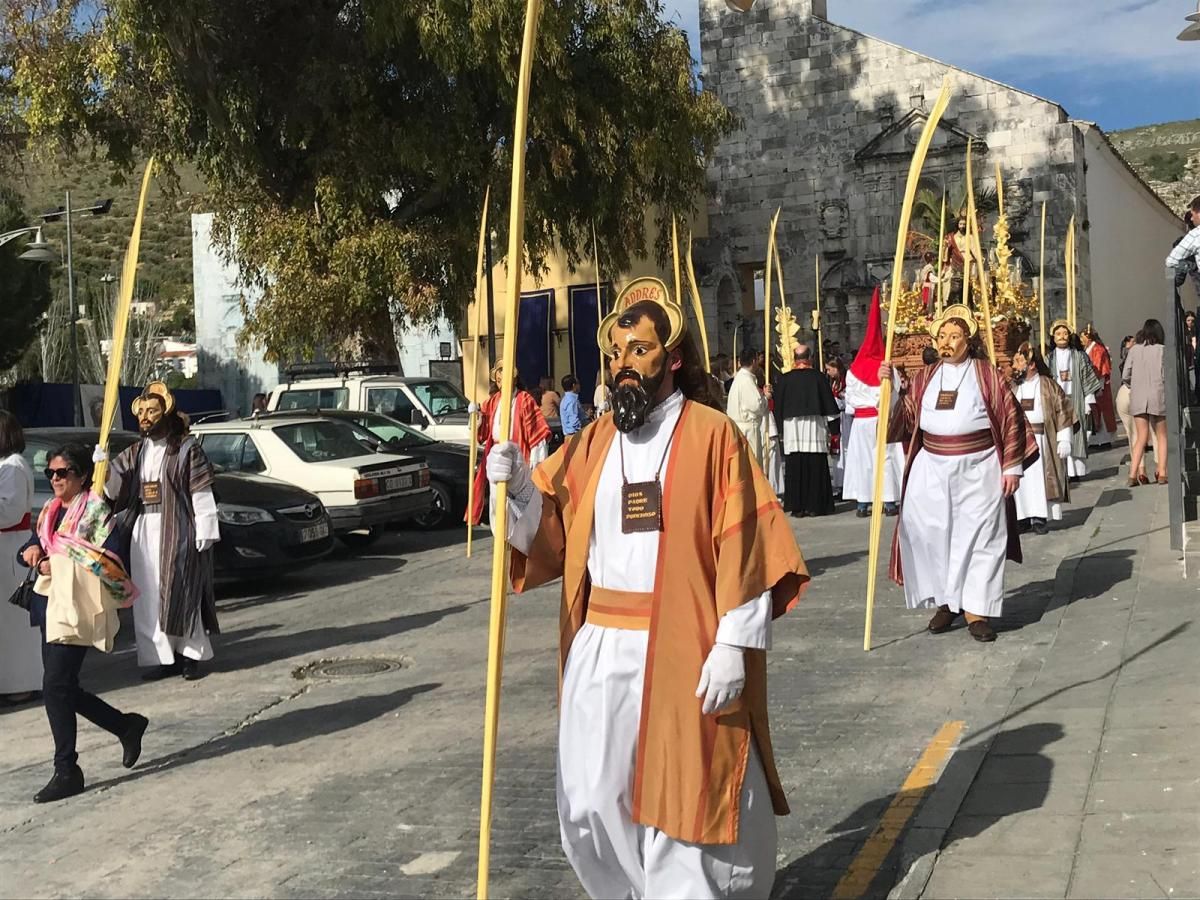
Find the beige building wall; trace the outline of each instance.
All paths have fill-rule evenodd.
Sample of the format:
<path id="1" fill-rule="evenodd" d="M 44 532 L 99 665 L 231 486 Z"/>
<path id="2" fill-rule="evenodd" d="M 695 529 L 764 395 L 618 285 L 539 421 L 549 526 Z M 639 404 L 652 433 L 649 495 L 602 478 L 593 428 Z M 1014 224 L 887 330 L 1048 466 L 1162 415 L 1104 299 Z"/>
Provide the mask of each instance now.
<path id="1" fill-rule="evenodd" d="M 1170 286 L 1165 276 L 1164 261 L 1173 243 L 1183 232 L 1182 220 L 1142 183 L 1095 125 L 1076 121 L 1084 143 L 1086 163 L 1086 187 L 1091 285 L 1090 310 L 1084 310 L 1084 298 L 1080 296 L 1079 327 L 1083 327 L 1088 316 L 1116 358 L 1120 338 L 1138 331 L 1146 318 L 1158 318 L 1169 330 L 1170 322 L 1166 320 Z"/>
<path id="2" fill-rule="evenodd" d="M 546 259 L 547 270 L 536 277 L 528 269 L 522 274 L 521 293 L 554 290 L 554 320 L 552 324 L 551 367 L 556 391 L 561 377 L 571 371 L 569 295 L 572 287 L 594 287 L 598 278 L 593 260 L 584 261 L 572 272 L 564 253 L 557 252 Z M 488 396 L 488 363 L 486 293 L 468 304 L 463 325 L 459 328 L 464 377 L 464 390 L 468 396 L 481 402 Z M 601 264 L 601 285 L 608 304 L 629 280 L 650 275 L 658 276 L 673 291 L 673 265 L 669 259 L 665 268 L 651 258 L 638 257 L 627 271 L 615 275 Z M 497 360 L 502 358 L 506 332 L 505 315 L 508 273 L 503 260 L 492 269 Z M 706 214 L 702 209 L 691 223 L 680 222 L 681 243 L 690 226 L 694 241 L 708 237 Z M 688 313 L 689 327 L 695 328 L 685 264 L 682 264 L 683 306 Z M 646 245 L 652 247 L 656 236 L 655 213 L 646 215 Z M 472 345 L 478 336 L 478 367 Z M 687 252 L 685 243 L 680 252 Z"/>

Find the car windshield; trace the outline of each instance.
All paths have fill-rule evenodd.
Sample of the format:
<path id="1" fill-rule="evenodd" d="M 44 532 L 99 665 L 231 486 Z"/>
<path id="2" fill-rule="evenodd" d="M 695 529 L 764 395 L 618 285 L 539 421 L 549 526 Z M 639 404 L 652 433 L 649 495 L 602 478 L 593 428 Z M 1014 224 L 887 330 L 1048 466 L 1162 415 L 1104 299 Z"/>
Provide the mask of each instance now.
<path id="1" fill-rule="evenodd" d="M 327 420 L 275 426 L 272 431 L 304 462 L 315 463 L 351 458 L 371 453 L 370 449 L 358 440 L 352 426 L 347 423 Z"/>
<path id="2" fill-rule="evenodd" d="M 433 444 L 436 441 L 405 425 L 387 416 L 379 414 L 365 413 L 354 418 L 355 424 L 366 431 L 377 441 L 381 440 L 397 448 L 405 449 Z"/>
<path id="3" fill-rule="evenodd" d="M 451 383 L 443 381 L 429 381 L 409 385 L 417 395 L 419 399 L 434 416 L 439 417 L 456 413 L 464 413 L 468 412 L 469 400 Z"/>

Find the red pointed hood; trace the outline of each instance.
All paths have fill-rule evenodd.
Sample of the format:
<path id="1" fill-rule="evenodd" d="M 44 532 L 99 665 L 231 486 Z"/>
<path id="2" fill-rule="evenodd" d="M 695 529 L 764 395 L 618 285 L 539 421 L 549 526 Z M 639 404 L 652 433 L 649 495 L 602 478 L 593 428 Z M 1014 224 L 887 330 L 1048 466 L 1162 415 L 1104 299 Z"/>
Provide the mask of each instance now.
<path id="1" fill-rule="evenodd" d="M 868 314 L 867 329 L 863 340 L 850 368 L 850 372 L 861 382 L 870 387 L 878 387 L 880 383 L 878 372 L 880 366 L 884 359 L 885 345 L 881 322 L 881 292 L 878 284 L 874 291 Z"/>

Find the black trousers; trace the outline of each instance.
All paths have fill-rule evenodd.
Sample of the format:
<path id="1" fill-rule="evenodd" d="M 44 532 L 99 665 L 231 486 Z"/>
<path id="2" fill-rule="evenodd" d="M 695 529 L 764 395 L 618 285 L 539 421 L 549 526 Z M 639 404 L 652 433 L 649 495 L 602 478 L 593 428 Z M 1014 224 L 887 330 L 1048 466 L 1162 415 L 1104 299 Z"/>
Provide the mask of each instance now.
<path id="1" fill-rule="evenodd" d="M 79 674 L 89 647 L 45 643 L 43 631 L 42 655 L 44 667 L 43 693 L 45 708 L 55 745 L 54 766 L 56 771 L 67 771 L 77 765 L 78 755 L 76 751 L 77 727 L 77 714 L 119 738 L 124 734 L 127 726 L 124 714 L 80 686 Z"/>

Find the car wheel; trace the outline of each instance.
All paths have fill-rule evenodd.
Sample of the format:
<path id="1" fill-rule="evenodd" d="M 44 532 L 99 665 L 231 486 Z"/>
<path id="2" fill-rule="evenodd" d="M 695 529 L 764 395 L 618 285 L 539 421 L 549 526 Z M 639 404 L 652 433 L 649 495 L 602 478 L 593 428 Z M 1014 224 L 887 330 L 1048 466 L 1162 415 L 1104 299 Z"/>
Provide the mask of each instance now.
<path id="1" fill-rule="evenodd" d="M 365 549 L 377 542 L 383 533 L 383 528 L 379 526 L 374 526 L 365 531 L 348 532 L 339 536 L 340 540 L 349 548 L 355 550 Z"/>
<path id="2" fill-rule="evenodd" d="M 430 486 L 433 496 L 432 504 L 429 510 L 422 515 L 414 517 L 413 521 L 422 528 L 431 529 L 443 528 L 450 524 L 454 511 L 454 507 L 452 495 L 448 487 L 440 481 L 431 481 Z"/>

